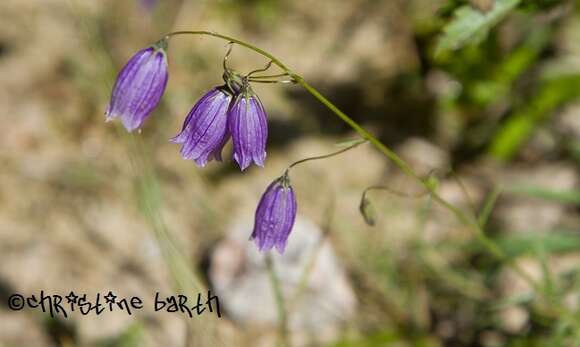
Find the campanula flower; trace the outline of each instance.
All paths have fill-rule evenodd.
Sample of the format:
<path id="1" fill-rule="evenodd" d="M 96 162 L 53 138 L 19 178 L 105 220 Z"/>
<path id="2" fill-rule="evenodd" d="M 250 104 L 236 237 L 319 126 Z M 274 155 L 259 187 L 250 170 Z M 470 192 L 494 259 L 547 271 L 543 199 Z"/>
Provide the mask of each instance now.
<path id="1" fill-rule="evenodd" d="M 290 185 L 288 176 L 286 174 L 270 184 L 262 196 L 257 208 L 255 215 L 255 222 L 253 232 L 250 239 L 254 240 L 260 252 L 261 251 L 268 251 L 274 247 L 282 254 L 284 251 L 290 233 L 294 224 L 297 211 L 297 204 L 294 192 Z"/>
<path id="2" fill-rule="evenodd" d="M 166 51 L 167 42 L 163 39 L 157 43 L 136 53 L 121 70 L 114 85 L 110 102 L 106 112 L 106 120 L 109 121 L 115 118 L 120 118 L 126 129 L 130 132 L 141 127 L 143 123 L 159 102 L 167 84 L 168 77 Z"/>
<path id="3" fill-rule="evenodd" d="M 181 133 L 171 140 L 172 143 L 182 144 L 181 153 L 182 158 L 189 160 L 194 160 L 197 165 L 201 167 L 205 166 L 207 162 L 213 159 L 221 161 L 221 152 L 230 135 L 227 127 L 228 111 L 232 98 L 231 92 L 225 87 L 216 87 L 204 95 L 193 107 L 186 118 L 183 125 Z"/>
<path id="4" fill-rule="evenodd" d="M 233 139 L 234 159 L 243 171 L 253 162 L 259 166 L 263 166 L 266 156 L 266 145 L 268 133 L 267 118 L 266 113 L 257 95 L 256 96 L 247 84 L 240 93 L 235 97 L 229 111 L 228 127 Z"/>

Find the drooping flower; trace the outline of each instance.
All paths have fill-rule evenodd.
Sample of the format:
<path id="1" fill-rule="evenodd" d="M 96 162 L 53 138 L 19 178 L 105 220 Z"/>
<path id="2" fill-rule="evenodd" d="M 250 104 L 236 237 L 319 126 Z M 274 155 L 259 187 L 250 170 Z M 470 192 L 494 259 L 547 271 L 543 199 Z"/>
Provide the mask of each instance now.
<path id="1" fill-rule="evenodd" d="M 228 125 L 233 141 L 234 159 L 239 165 L 242 170 L 246 169 L 252 162 L 259 166 L 263 166 L 266 156 L 266 151 L 265 149 L 268 135 L 267 116 L 261 102 L 256 94 L 255 95 L 247 84 L 236 98 L 235 98 L 229 111 L 229 116 Z"/>
<path id="2" fill-rule="evenodd" d="M 130 132 L 140 127 L 159 102 L 166 87 L 168 78 L 167 61 L 165 50 L 167 45 L 166 40 L 162 40 L 157 43 L 136 53 L 123 68 L 119 74 L 113 88 L 111 99 L 106 112 L 106 120 L 109 121 L 115 118 L 120 118 L 124 126 Z"/>
<path id="3" fill-rule="evenodd" d="M 260 252 L 261 251 L 268 251 L 274 247 L 282 254 L 284 251 L 290 233 L 294 224 L 297 211 L 297 204 L 294 192 L 290 185 L 288 176 L 286 174 L 271 183 L 263 194 L 257 208 L 255 215 L 255 222 L 253 232 L 250 239 L 254 240 Z"/>
<path id="4" fill-rule="evenodd" d="M 174 143 L 182 144 L 181 153 L 182 158 L 189 160 L 194 160 L 197 165 L 201 167 L 205 166 L 207 162 L 213 159 L 221 161 L 221 152 L 230 135 L 228 129 L 227 123 L 228 115 L 228 109 L 232 99 L 232 94 L 224 87 L 216 87 L 204 95 L 192 108 L 185 120 L 181 132 L 170 141 Z"/>

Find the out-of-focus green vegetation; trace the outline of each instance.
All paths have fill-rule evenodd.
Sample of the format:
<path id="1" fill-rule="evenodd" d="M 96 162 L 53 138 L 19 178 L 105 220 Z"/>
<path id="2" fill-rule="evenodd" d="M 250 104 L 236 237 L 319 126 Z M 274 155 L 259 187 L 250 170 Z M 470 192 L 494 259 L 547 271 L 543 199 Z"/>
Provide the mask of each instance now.
<path id="1" fill-rule="evenodd" d="M 334 345 L 344 347 L 400 345 L 405 346 L 442 346 L 441 342 L 428 339 L 430 327 L 424 324 L 428 319 L 444 320 L 447 310 L 463 311 L 471 320 L 465 323 L 464 329 L 442 345 L 449 346 L 580 346 L 580 323 L 577 307 L 569 307 L 565 300 L 580 293 L 580 267 L 576 266 L 555 273 L 553 259 L 566 254 L 577 254 L 580 250 L 580 227 L 575 219 L 569 230 L 523 230 L 517 233 L 510 233 L 486 222 L 498 196 L 493 196 L 489 204 L 482 207 L 480 220 L 507 257 L 503 262 L 494 261 L 485 256 L 486 250 L 478 241 L 451 241 L 437 246 L 414 239 L 412 257 L 395 260 L 389 247 L 379 248 L 368 245 L 360 247 L 371 250 L 357 264 L 358 272 L 369 271 L 372 284 L 362 281 L 364 288 L 383 298 L 384 309 L 400 329 L 375 333 L 369 337 L 350 339 Z M 557 40 L 566 28 L 580 19 L 574 1 L 485 0 L 481 1 L 450 1 L 439 10 L 440 17 L 415 24 L 426 69 L 442 70 L 451 81 L 450 88 L 439 92 L 439 111 L 453 113 L 459 117 L 460 129 L 455 150 L 459 162 L 488 155 L 505 162 L 518 161 L 518 156 L 537 131 L 541 129 L 563 108 L 580 99 L 580 78 L 578 67 L 559 69 L 559 63 L 562 59 Z M 489 284 L 505 274 L 505 262 L 523 261 L 536 262 L 542 270 L 536 277 L 540 283 L 539 292 L 529 288 L 511 297 L 498 297 L 498 291 L 489 288 Z M 502 196 L 522 196 L 567 205 L 578 211 L 578 191 L 553 191 L 537 186 L 521 186 L 517 181 L 503 191 Z M 531 325 L 521 336 L 495 332 L 502 324 L 496 313 L 511 307 L 524 307 L 531 312 Z M 578 163 L 574 148 L 578 146 L 579 138 L 561 138 L 562 152 L 552 154 Z M 422 295 L 431 298 L 439 296 L 441 307 L 424 304 Z M 446 260 L 442 254 L 455 254 L 454 260 Z M 472 342 L 479 335 L 479 342 Z"/>
<path id="2" fill-rule="evenodd" d="M 579 97 L 577 71 L 560 71 L 556 74 L 545 71 L 545 66 L 557 63 L 560 58 L 555 52 L 554 39 L 575 16 L 574 1 L 539 1 L 500 0 L 492 1 L 450 2 L 444 12 L 450 17 L 442 26 L 442 32 L 435 41 L 434 57 L 435 63 L 449 73 L 461 86 L 461 90 L 444 99 L 444 105 L 465 115 L 466 128 L 463 134 L 463 151 L 482 149 L 498 159 L 507 160 L 512 159 L 530 138 L 536 129 L 559 109 Z M 511 42 L 506 44 L 501 30 L 515 34 Z M 501 117 L 497 117 L 498 106 L 503 111 Z M 489 112 L 497 113 L 491 118 Z"/>

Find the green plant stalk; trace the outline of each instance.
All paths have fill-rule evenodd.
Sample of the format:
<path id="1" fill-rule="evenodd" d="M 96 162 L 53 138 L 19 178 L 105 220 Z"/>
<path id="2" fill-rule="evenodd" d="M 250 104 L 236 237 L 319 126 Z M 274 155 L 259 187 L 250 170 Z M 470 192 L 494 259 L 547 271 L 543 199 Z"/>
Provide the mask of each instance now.
<path id="1" fill-rule="evenodd" d="M 202 293 L 208 289 L 201 279 L 201 275 L 191 268 L 188 260 L 169 233 L 160 211 L 161 194 L 152 165 L 146 160 L 147 156 L 143 153 L 144 145 L 140 139 L 132 134 L 123 133 L 130 145 L 130 158 L 137 181 L 137 190 L 143 214 L 151 226 L 153 233 L 167 267 L 175 288 L 181 293 Z M 189 327 L 187 337 L 192 341 L 191 345 L 204 344 L 211 344 L 216 345 L 218 341 L 214 327 L 215 323 L 215 317 L 210 317 L 203 320 L 186 320 Z"/>
<path id="2" fill-rule="evenodd" d="M 496 187 L 490 192 L 485 201 L 482 209 L 479 215 L 478 220 L 479 225 L 483 230 L 487 224 L 489 217 L 494 206 L 502 190 L 501 188 Z"/>
<path id="3" fill-rule="evenodd" d="M 329 158 L 343 153 L 348 151 L 364 143 L 366 143 L 366 140 L 358 140 L 351 145 L 349 146 L 334 152 L 328 154 L 310 157 L 305 158 L 294 162 L 287 167 L 286 172 L 289 172 L 289 170 L 298 165 L 309 161 L 318 160 Z"/>
<path id="4" fill-rule="evenodd" d="M 308 286 L 310 277 L 317 263 L 318 257 L 322 248 L 330 233 L 334 213 L 335 207 L 334 199 L 331 198 L 326 209 L 326 216 L 322 234 L 312 251 L 309 258 L 306 262 L 304 269 L 299 279 L 297 288 L 288 305 L 287 311 L 290 315 L 296 309 Z"/>
<path id="5" fill-rule="evenodd" d="M 183 293 L 191 293 L 207 289 L 198 273 L 190 268 L 187 258 L 179 250 L 173 239 L 171 239 L 163 219 L 161 218 L 159 192 L 153 166 L 147 160 L 143 152 L 144 145 L 135 135 L 127 133 L 119 127 L 114 127 L 119 137 L 128 144 L 128 155 L 137 184 L 136 189 L 138 194 L 142 195 L 142 212 L 145 216 L 161 252 L 164 261 L 169 269 L 169 274 L 173 280 L 172 287 Z M 102 50 L 95 49 L 91 52 L 101 64 L 103 72 L 100 76 L 114 76 L 115 71 L 110 55 L 99 53 L 109 51 L 106 43 L 94 23 L 81 20 L 84 16 L 77 0 L 71 0 L 71 8 L 76 18 L 79 18 L 78 24 L 87 41 L 95 42 L 95 46 L 102 46 Z M 203 320 L 195 319 L 184 319 L 187 325 L 187 338 L 199 345 L 224 345 L 218 342 L 215 326 L 217 318 L 209 317 Z M 109 78 L 103 78 L 100 82 L 105 85 L 106 89 L 111 90 L 113 86 Z"/>
<path id="6" fill-rule="evenodd" d="M 489 252 L 499 260 L 504 262 L 509 266 L 535 290 L 543 294 L 542 287 L 524 270 L 517 263 L 511 262 L 501 248 L 491 239 L 487 237 L 477 221 L 469 217 L 457 207 L 443 199 L 427 181 L 419 176 L 408 164 L 393 151 L 342 111 L 335 105 L 325 97 L 316 89 L 306 82 L 304 78 L 294 72 L 289 68 L 280 60 L 266 51 L 251 44 L 233 37 L 209 31 L 177 31 L 166 34 L 163 38 L 168 39 L 177 35 L 202 35 L 211 36 L 235 43 L 251 50 L 271 60 L 272 64 L 277 66 L 286 73 L 294 82 L 302 87 L 315 98 L 360 135 L 363 139 L 367 140 L 378 150 L 394 163 L 404 173 L 420 182 L 430 193 L 433 199 L 453 214 L 461 223 L 466 225 L 473 230 L 476 238 Z"/>
<path id="7" fill-rule="evenodd" d="M 185 292 L 189 290 L 206 290 L 200 275 L 188 269 L 187 260 L 169 234 L 160 212 L 159 189 L 153 168 L 144 152 L 144 143 L 133 134 L 128 134 L 119 127 L 115 127 L 118 136 L 128 144 L 128 155 L 137 183 L 137 191 L 141 196 L 143 213 L 147 217 L 147 221 L 151 226 L 165 261 L 168 265 L 175 287 L 181 291 Z M 110 50 L 101 36 L 95 33 L 96 29 L 83 21 L 78 21 L 87 39 L 98 42 L 96 44 L 102 46 L 105 52 Z M 96 57 L 107 73 L 103 75 L 114 76 L 114 68 L 110 56 L 106 55 Z M 84 17 L 77 1 L 71 1 L 71 6 L 77 18 Z M 102 80 L 107 89 L 112 89 L 113 85 L 109 80 Z M 92 51 L 95 55 L 97 50 Z"/>
<path id="8" fill-rule="evenodd" d="M 265 261 L 268 272 L 274 293 L 274 297 L 277 307 L 280 344 L 285 347 L 290 347 L 288 335 L 288 330 L 287 311 L 283 294 L 282 290 L 282 286 L 276 273 L 271 255 L 268 253 L 265 257 Z"/>

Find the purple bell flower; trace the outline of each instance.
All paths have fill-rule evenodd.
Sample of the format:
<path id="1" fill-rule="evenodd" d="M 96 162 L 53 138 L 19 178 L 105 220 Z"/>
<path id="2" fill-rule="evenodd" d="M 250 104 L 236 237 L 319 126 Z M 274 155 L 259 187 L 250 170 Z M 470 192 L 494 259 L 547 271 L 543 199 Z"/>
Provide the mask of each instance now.
<path id="1" fill-rule="evenodd" d="M 167 43 L 163 40 L 152 46 L 141 50 L 134 55 L 123 68 L 119 74 L 113 88 L 111 99 L 106 112 L 106 120 L 109 121 L 115 118 L 120 118 L 126 129 L 130 132 L 140 127 L 159 102 L 166 87 L 168 78 L 167 61 L 165 50 Z"/>
<path id="2" fill-rule="evenodd" d="M 227 127 L 228 109 L 232 99 L 232 94 L 224 87 L 216 87 L 204 95 L 193 107 L 186 118 L 183 125 L 181 133 L 172 139 L 171 142 L 183 145 L 181 149 L 181 155 L 183 159 L 190 160 L 194 160 L 197 165 L 201 167 L 205 166 L 207 162 L 213 159 L 221 161 L 221 152 L 230 135 Z"/>
<path id="3" fill-rule="evenodd" d="M 253 232 L 250 239 L 255 241 L 259 251 L 267 251 L 275 247 L 282 254 L 284 251 L 290 233 L 294 224 L 297 211 L 297 204 L 294 192 L 289 182 L 288 176 L 286 174 L 270 184 L 262 196 L 257 208 L 255 215 L 255 222 Z"/>
<path id="4" fill-rule="evenodd" d="M 257 95 L 252 92 L 249 86 L 246 86 L 242 92 L 235 98 L 229 112 L 228 126 L 233 140 L 234 159 L 239 165 L 242 170 L 246 169 L 252 162 L 259 166 L 264 166 L 266 155 L 265 149 L 268 135 L 267 118 L 266 113 Z"/>

